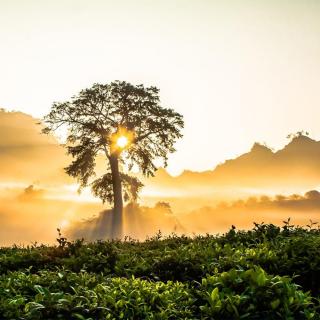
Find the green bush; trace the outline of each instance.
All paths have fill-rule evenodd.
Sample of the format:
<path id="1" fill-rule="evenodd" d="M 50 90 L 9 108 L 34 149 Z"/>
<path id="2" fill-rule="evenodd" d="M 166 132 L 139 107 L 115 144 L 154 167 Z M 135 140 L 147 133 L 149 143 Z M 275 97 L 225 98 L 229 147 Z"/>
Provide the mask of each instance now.
<path id="1" fill-rule="evenodd" d="M 38 275 L 19 272 L 10 273 L 0 279 L 1 294 L 0 303 L 0 319 L 188 319 L 192 318 L 193 300 L 187 285 L 177 282 L 152 282 L 133 278 L 129 279 L 121 278 L 106 278 L 87 273 L 59 272 L 51 272 L 45 271 Z"/>
<path id="2" fill-rule="evenodd" d="M 311 319 L 315 318 L 315 313 L 310 295 L 298 289 L 297 285 L 291 282 L 290 278 L 277 276 L 271 276 L 265 273 L 263 269 L 256 267 L 257 268 L 246 270 L 232 270 L 202 279 L 202 283 L 199 290 L 202 301 L 206 303 L 200 306 L 202 319 L 307 319 Z"/>
<path id="3" fill-rule="evenodd" d="M 59 235 L 57 246 L 36 245 L 25 247 L 0 248 L 0 319 L 118 319 L 122 317 L 126 319 L 303 319 L 319 319 L 320 271 L 320 230 L 312 227 L 305 228 L 290 226 L 288 220 L 282 228 L 272 225 L 256 224 L 253 230 L 239 231 L 234 227 L 224 235 L 218 236 L 211 235 L 191 237 L 173 235 L 163 239 L 160 233 L 144 242 L 129 239 L 125 241 L 99 241 L 90 244 L 80 240 L 71 242 Z"/>
<path id="4" fill-rule="evenodd" d="M 272 276 L 268 275 L 260 268 L 245 270 L 233 270 L 204 278 L 201 283 L 191 283 L 151 281 L 133 278 L 111 278 L 101 275 L 85 272 L 76 273 L 64 270 L 50 271 L 42 271 L 37 274 L 30 274 L 19 271 L 0 276 L 0 319 L 7 319 L 177 319 L 316 319 L 315 308 L 308 293 L 303 293 L 288 277 Z"/>

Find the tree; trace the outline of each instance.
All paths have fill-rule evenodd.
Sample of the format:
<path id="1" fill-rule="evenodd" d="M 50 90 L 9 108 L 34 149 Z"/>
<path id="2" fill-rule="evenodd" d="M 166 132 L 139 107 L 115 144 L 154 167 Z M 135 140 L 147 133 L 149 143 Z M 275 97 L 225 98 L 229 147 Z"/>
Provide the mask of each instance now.
<path id="1" fill-rule="evenodd" d="M 90 88 L 81 91 L 69 101 L 53 103 L 50 113 L 43 118 L 46 126 L 42 131 L 47 134 L 63 127 L 68 129 L 66 148 L 68 153 L 75 159 L 65 170 L 67 174 L 77 179 L 81 188 L 90 186 L 93 194 L 105 202 L 113 203 L 112 238 L 118 238 L 122 237 L 122 222 L 123 200 L 136 200 L 139 191 L 143 185 L 137 178 L 126 173 L 121 170 L 125 163 L 129 171 L 135 166 L 146 176 L 153 176 L 157 169 L 155 159 L 161 159 L 165 167 L 167 164 L 168 154 L 175 151 L 174 144 L 177 139 L 182 137 L 181 130 L 184 124 L 182 115 L 169 108 L 160 107 L 159 89 L 155 87 L 146 87 L 125 82 L 116 81 L 109 84 L 95 84 Z M 101 154 L 106 158 L 107 162 L 105 174 L 97 178 L 96 165 L 96 159 Z"/>
<path id="2" fill-rule="evenodd" d="M 171 206 L 169 202 L 162 201 L 158 201 L 155 205 L 154 207 L 157 211 L 158 210 L 163 213 L 168 214 L 172 214 L 172 211 Z"/>
<path id="3" fill-rule="evenodd" d="M 298 138 L 304 136 L 309 136 L 309 132 L 302 130 L 300 131 L 295 132 L 297 133 L 291 133 L 287 135 L 287 138 L 290 139 Z"/>

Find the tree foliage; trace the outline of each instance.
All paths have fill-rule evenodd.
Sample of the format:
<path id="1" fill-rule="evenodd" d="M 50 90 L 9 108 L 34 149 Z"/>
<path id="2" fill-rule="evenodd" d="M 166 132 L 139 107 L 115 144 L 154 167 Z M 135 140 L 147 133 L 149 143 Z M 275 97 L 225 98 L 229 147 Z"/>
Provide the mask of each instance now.
<path id="1" fill-rule="evenodd" d="M 111 203 L 113 200 L 112 177 L 112 173 L 106 173 L 106 174 L 95 180 L 91 183 L 91 188 L 93 195 L 100 198 L 103 202 L 107 202 Z M 133 202 L 137 200 L 138 194 L 143 185 L 137 178 L 123 173 L 121 173 L 120 176 L 121 182 L 124 188 L 124 200 L 127 201 L 131 200 Z"/>
<path id="2" fill-rule="evenodd" d="M 157 168 L 155 163 L 155 159 L 162 159 L 164 167 L 167 165 L 168 153 L 175 152 L 174 145 L 175 141 L 182 136 L 181 131 L 184 125 L 182 115 L 169 108 L 160 107 L 159 89 L 155 87 L 145 87 L 141 85 L 135 85 L 125 82 L 116 81 L 109 84 L 95 84 L 90 88 L 81 91 L 69 101 L 54 103 L 50 112 L 44 119 L 46 126 L 43 132 L 48 133 L 63 127 L 68 128 L 67 143 L 67 152 L 73 157 L 73 161 L 65 170 L 67 174 L 77 179 L 81 188 L 91 186 L 94 195 L 100 197 L 102 201 L 113 202 L 112 179 L 110 161 L 112 155 L 115 151 L 114 136 L 123 132 L 130 134 L 130 142 L 129 146 L 117 154 L 117 161 L 128 166 L 129 171 L 135 166 L 146 176 L 153 176 Z M 120 177 L 124 191 L 125 200 L 137 198 L 138 193 L 142 186 L 141 182 L 137 178 L 121 172 Z M 106 157 L 106 174 L 96 178 L 96 158 L 102 154 Z"/>

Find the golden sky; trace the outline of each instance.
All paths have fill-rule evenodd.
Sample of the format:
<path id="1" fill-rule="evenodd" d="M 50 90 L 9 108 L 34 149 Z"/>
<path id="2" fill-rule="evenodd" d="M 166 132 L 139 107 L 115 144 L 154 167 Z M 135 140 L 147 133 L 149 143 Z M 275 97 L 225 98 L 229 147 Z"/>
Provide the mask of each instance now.
<path id="1" fill-rule="evenodd" d="M 48 112 L 53 101 L 68 99 L 81 89 L 90 86 L 95 82 L 108 82 L 116 79 L 159 86 L 163 105 L 172 107 L 184 115 L 186 124 L 183 138 L 177 145 L 178 151 L 169 158 L 169 172 L 176 174 L 184 169 L 201 170 L 211 169 L 218 163 L 247 151 L 255 140 L 264 141 L 276 148 L 284 146 L 286 134 L 302 129 L 308 130 L 314 138 L 320 137 L 320 76 L 320 0 L 236 0 L 232 1 L 196 0 L 152 0 L 147 1 L 67 0 L 0 0 L 0 44 L 1 48 L 0 65 L 0 106 L 8 109 L 20 110 L 37 117 L 42 116 Z"/>

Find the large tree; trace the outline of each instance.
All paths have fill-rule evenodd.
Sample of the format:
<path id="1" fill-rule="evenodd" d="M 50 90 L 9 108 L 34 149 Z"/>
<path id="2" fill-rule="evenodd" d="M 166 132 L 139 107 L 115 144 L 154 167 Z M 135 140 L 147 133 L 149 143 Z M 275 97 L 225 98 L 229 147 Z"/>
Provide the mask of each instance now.
<path id="1" fill-rule="evenodd" d="M 169 108 L 161 108 L 158 88 L 132 84 L 125 82 L 116 81 L 109 84 L 95 84 L 90 88 L 82 90 L 79 94 L 71 98 L 70 101 L 54 103 L 49 114 L 44 117 L 45 126 L 44 133 L 49 133 L 61 127 L 67 127 L 67 151 L 74 159 L 65 170 L 68 175 L 77 178 L 81 188 L 91 186 L 92 193 L 104 202 L 113 203 L 112 238 L 118 238 L 122 237 L 122 222 L 123 200 L 135 200 L 142 185 L 138 179 L 128 174 L 134 166 L 140 169 L 144 176 L 153 176 L 157 168 L 155 163 L 155 159 L 161 159 L 165 167 L 167 165 L 168 153 L 175 152 L 174 145 L 175 141 L 182 136 L 181 131 L 184 125 L 183 116 Z M 107 159 L 105 173 L 97 178 L 96 165 L 96 158 L 102 155 Z M 122 169 L 125 163 L 126 173 Z"/>

